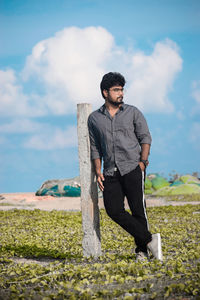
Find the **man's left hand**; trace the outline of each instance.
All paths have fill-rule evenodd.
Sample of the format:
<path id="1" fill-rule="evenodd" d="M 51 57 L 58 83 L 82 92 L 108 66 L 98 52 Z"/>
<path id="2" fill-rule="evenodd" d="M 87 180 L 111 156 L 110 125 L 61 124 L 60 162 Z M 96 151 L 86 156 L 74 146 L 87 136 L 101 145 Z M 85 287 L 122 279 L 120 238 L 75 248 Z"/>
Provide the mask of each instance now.
<path id="1" fill-rule="evenodd" d="M 144 172 L 145 170 L 145 166 L 143 162 L 139 162 L 139 165 L 142 171 Z"/>

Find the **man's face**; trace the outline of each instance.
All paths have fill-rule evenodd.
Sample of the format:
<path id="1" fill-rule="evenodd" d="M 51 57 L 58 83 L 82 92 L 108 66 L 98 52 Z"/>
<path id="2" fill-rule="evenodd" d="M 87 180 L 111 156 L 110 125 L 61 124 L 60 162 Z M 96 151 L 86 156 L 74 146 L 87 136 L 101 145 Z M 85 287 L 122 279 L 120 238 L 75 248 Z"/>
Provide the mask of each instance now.
<path id="1" fill-rule="evenodd" d="M 107 101 L 118 106 L 120 104 L 123 102 L 123 95 L 124 91 L 122 86 L 115 86 L 111 87 L 108 91 L 106 90 L 103 91 Z"/>

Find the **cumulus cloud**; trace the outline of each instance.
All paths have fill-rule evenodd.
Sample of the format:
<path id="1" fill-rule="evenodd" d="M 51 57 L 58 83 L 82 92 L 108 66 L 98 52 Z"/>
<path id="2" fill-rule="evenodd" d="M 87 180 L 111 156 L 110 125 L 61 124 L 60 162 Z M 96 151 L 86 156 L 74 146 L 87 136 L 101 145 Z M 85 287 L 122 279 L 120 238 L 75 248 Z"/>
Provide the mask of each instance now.
<path id="1" fill-rule="evenodd" d="M 23 88 L 23 83 L 20 79 L 19 73 L 18 75 L 11 68 L 7 70 L 0 70 L 0 112 L 2 116 L 24 116 L 31 117 L 40 116 L 44 115 L 44 104 L 40 100 L 40 95 L 32 93 L 28 94 L 24 93 Z"/>
<path id="2" fill-rule="evenodd" d="M 38 122 L 33 121 L 29 119 L 15 119 L 10 122 L 5 123 L 1 125 L 0 126 L 0 133 L 8 134 L 11 133 L 11 134 L 16 133 L 34 133 L 32 132 L 40 131 L 42 126 L 44 128 L 45 125 Z"/>
<path id="3" fill-rule="evenodd" d="M 169 91 L 172 89 L 175 77 L 182 67 L 182 61 L 176 44 L 169 40 L 156 43 L 151 54 L 147 55 L 141 52 L 132 50 L 132 52 L 117 46 L 112 35 L 105 29 L 101 27 L 89 27 L 85 28 L 69 27 L 58 32 L 52 37 L 37 43 L 34 47 L 31 54 L 27 57 L 25 66 L 21 73 L 16 75 L 13 70 L 0 71 L 0 111 L 5 115 L 11 115 L 15 116 L 20 115 L 30 117 L 52 114 L 60 115 L 76 112 L 76 103 L 87 102 L 92 103 L 95 108 L 102 104 L 103 100 L 100 95 L 99 84 L 103 74 L 111 70 L 122 72 L 125 76 L 127 80 L 127 93 L 124 100 L 129 103 L 137 106 L 145 112 L 172 112 L 174 107 L 168 96 Z M 30 88 L 27 93 L 26 85 Z"/>
<path id="4" fill-rule="evenodd" d="M 72 108 L 71 104 L 75 104 L 79 102 L 94 102 L 100 100 L 99 87 L 99 83 L 104 72 L 106 64 L 113 53 L 112 49 L 114 45 L 114 38 L 108 31 L 101 27 L 89 27 L 82 29 L 75 27 L 70 27 L 58 32 L 55 36 L 40 42 L 34 47 L 32 53 L 27 59 L 23 74 L 24 79 L 28 79 L 36 76 L 43 85 L 47 93 L 43 100 L 50 110 L 57 114 L 68 113 Z"/>
<path id="5" fill-rule="evenodd" d="M 175 77 L 182 67 L 182 60 L 178 52 L 178 49 L 175 43 L 170 40 L 165 40 L 165 41 L 156 43 L 153 53 L 150 55 L 145 55 L 144 53 L 140 52 L 133 54 L 131 62 L 131 66 L 129 71 L 129 75 L 130 85 L 127 94 L 129 101 L 133 103 L 145 112 L 172 112 L 174 109 L 173 103 L 169 100 L 168 95 L 172 88 Z"/>
<path id="6" fill-rule="evenodd" d="M 0 71 L 0 112 L 1 114 L 12 115 L 13 113 L 17 115 L 22 115 L 26 113 L 27 107 L 27 98 L 23 93 L 22 87 L 17 83 L 16 75 L 15 74 L 13 70 L 10 69 L 5 71 L 1 70 Z"/>
<path id="7" fill-rule="evenodd" d="M 75 126 L 71 126 L 64 130 L 63 130 L 59 128 L 53 128 L 50 130 L 32 135 L 24 144 L 25 149 L 26 148 L 30 148 L 38 150 L 49 150 L 62 149 L 70 147 L 76 147 L 77 145 L 77 129 Z"/>
<path id="8" fill-rule="evenodd" d="M 16 134 L 23 135 L 23 141 L 21 146 L 28 148 L 39 150 L 47 150 L 62 149 L 77 146 L 77 128 L 74 126 L 70 126 L 63 129 L 59 128 L 60 127 L 53 126 L 48 123 L 34 121 L 26 118 L 27 119 L 15 119 L 10 122 L 5 123 L 0 125 L 0 132 L 2 135 L 0 139 L 0 144 L 8 143 L 8 139 L 4 136 L 11 134 Z"/>

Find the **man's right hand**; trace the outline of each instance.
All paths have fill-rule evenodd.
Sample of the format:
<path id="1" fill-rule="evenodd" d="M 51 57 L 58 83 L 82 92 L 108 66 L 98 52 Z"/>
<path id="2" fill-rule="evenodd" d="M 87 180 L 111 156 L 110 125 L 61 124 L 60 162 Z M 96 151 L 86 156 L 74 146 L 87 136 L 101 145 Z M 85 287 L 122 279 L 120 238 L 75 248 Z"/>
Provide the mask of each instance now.
<path id="1" fill-rule="evenodd" d="M 102 192 L 104 189 L 103 181 L 105 180 L 105 179 L 102 173 L 101 172 L 98 176 L 97 174 L 97 182 L 100 189 Z"/>

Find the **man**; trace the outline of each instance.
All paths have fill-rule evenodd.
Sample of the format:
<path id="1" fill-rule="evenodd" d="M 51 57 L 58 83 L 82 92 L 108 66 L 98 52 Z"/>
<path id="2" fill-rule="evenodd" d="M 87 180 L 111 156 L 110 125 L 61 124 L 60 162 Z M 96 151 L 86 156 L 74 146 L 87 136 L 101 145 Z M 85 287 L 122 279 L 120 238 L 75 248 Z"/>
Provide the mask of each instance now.
<path id="1" fill-rule="evenodd" d="M 145 206 L 144 193 L 144 178 L 145 170 L 148 164 L 148 158 L 151 142 L 151 136 L 145 119 L 141 112 L 135 107 L 130 105 L 124 104 L 123 99 L 125 80 L 121 74 L 111 72 L 103 76 L 100 86 L 102 95 L 105 100 L 105 104 L 89 116 L 88 121 L 88 125 L 91 149 L 91 158 L 94 163 L 98 184 L 103 193 L 104 205 L 107 213 L 113 220 L 134 237 L 136 245 L 136 260 L 144 260 L 148 258 L 148 251 L 149 249 L 155 258 L 162 260 L 162 255 L 160 234 L 151 234 L 148 228 L 148 224 Z M 124 207 L 124 197 L 126 196 L 131 212 L 131 214 L 126 211 Z M 103 175 L 101 171 L 101 164 L 102 158 L 104 163 Z"/>

